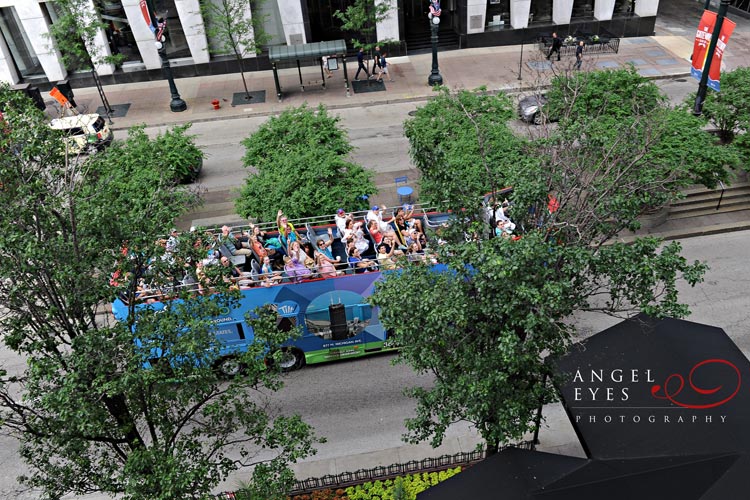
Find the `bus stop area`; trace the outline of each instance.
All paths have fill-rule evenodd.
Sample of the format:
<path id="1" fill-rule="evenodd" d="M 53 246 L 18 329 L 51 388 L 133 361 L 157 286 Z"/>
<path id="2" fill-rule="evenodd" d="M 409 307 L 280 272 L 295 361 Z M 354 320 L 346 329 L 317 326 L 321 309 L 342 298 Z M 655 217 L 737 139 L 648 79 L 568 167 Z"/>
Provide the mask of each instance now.
<path id="1" fill-rule="evenodd" d="M 279 70 L 290 66 L 293 61 L 298 71 L 299 85 L 302 92 L 308 87 L 320 85 L 323 89 L 327 89 L 324 60 L 330 70 L 337 70 L 339 58 L 342 62 L 346 97 L 350 96 L 350 86 L 346 66 L 346 53 L 347 49 L 345 40 L 335 40 L 303 44 L 282 46 L 272 46 L 269 50 L 269 59 L 272 65 L 273 74 L 277 97 L 279 102 L 284 98 L 279 77 Z M 315 80 L 306 82 L 303 78 L 302 66 L 318 65 L 320 69 L 321 82 Z"/>

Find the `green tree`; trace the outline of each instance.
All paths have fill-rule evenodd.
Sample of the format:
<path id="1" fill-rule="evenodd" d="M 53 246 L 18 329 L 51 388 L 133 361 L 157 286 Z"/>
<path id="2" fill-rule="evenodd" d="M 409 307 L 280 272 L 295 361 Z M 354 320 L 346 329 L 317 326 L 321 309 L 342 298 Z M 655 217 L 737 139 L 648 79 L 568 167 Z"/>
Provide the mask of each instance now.
<path id="1" fill-rule="evenodd" d="M 386 45 L 394 42 L 390 39 L 377 40 L 377 24 L 387 19 L 392 9 L 392 0 L 354 0 L 344 11 L 336 10 L 333 15 L 342 21 L 342 30 L 353 32 L 356 36 L 350 40 L 355 49 L 361 48 L 372 57 L 372 50 L 379 44 Z"/>
<path id="2" fill-rule="evenodd" d="M 683 153 L 681 129 L 692 125 L 691 135 L 704 133 L 685 111 L 660 108 L 623 112 L 618 120 L 609 120 L 612 111 L 597 105 L 586 119 L 565 119 L 530 139 L 518 140 L 506 126 L 482 115 L 496 109 L 462 94 L 438 97 L 442 105 L 421 107 L 411 123 L 406 123 L 414 159 L 426 182 L 443 182 L 460 164 L 451 154 L 463 162 L 462 178 L 475 179 L 478 191 L 455 196 L 450 206 L 465 208 L 439 235 L 449 243 L 437 248 L 438 259 L 449 271 L 439 273 L 425 267 L 407 265 L 402 272 L 389 274 L 370 299 L 381 308 L 380 319 L 403 347 L 398 360 L 435 377 L 433 386 L 410 389 L 417 402 L 416 416 L 406 420 L 409 442 L 428 440 L 439 446 L 449 425 L 463 419 L 475 425 L 492 453 L 500 444 L 517 440 L 532 429 L 537 406 L 556 398 L 547 381 L 552 374 L 544 358 L 564 352 L 575 332 L 574 313 L 581 311 L 595 311 L 623 317 L 639 310 L 654 315 L 685 316 L 689 309 L 679 302 L 676 283 L 682 279 L 692 286 L 701 280 L 707 266 L 699 262 L 689 263 L 681 256 L 679 243 L 662 244 L 657 238 L 639 238 L 627 246 L 615 237 L 625 230 L 638 228 L 638 216 L 679 196 L 679 189 L 701 178 L 711 182 L 726 175 L 724 164 Z M 476 199 L 497 186 L 513 186 L 509 211 L 520 239 L 484 237 L 490 229 Z M 485 144 L 491 136 L 491 144 L 516 144 L 527 158 L 491 156 L 493 149 Z M 436 124 L 475 123 L 473 145 L 469 133 L 436 134 Z M 454 122 L 461 111 L 472 120 Z M 413 154 L 427 150 L 440 152 L 432 156 Z M 563 116 L 576 116 L 571 110 L 562 108 Z"/>
<path id="3" fill-rule="evenodd" d="M 470 207 L 477 208 L 481 199 L 479 195 L 505 187 L 502 180 L 502 173 L 507 165 L 529 162 L 525 149 L 526 141 L 515 136 L 508 126 L 508 121 L 513 115 L 512 103 L 506 94 L 491 94 L 482 89 L 476 92 L 463 90 L 454 95 L 444 86 L 435 97 L 422 107 L 412 120 L 408 120 L 404 125 L 405 134 L 410 142 L 410 151 L 413 161 L 421 171 L 420 188 L 421 196 L 442 209 L 458 210 L 464 208 L 466 203 L 470 203 Z"/>
<path id="4" fill-rule="evenodd" d="M 252 0 L 202 0 L 200 4 L 202 14 L 206 22 L 206 33 L 213 40 L 219 43 L 219 47 L 215 53 L 222 55 L 230 52 L 235 58 L 239 66 L 245 92 L 245 99 L 251 99 L 245 76 L 245 57 L 252 53 L 260 54 L 262 46 L 270 41 L 270 36 L 262 29 L 263 17 L 256 14 L 259 10 L 260 1 Z"/>
<path id="5" fill-rule="evenodd" d="M 304 106 L 291 108 L 272 118 L 242 142 L 246 149 L 243 161 L 244 167 L 253 168 L 257 173 L 249 174 L 236 202 L 237 212 L 244 217 L 252 216 L 265 221 L 274 221 L 279 208 L 291 217 L 298 217 L 331 214 L 341 207 L 351 210 L 359 210 L 367 207 L 367 198 L 377 192 L 371 172 L 347 160 L 352 148 L 345 133 L 338 124 L 339 118 L 331 116 L 322 104 L 316 111 Z"/>
<path id="6" fill-rule="evenodd" d="M 746 134 L 750 129 L 750 67 L 741 67 L 721 75 L 721 92 L 708 91 L 703 107 L 703 116 L 718 130 L 719 136 L 725 144 L 731 143 L 736 134 Z M 695 92 L 685 100 L 695 102 Z"/>
<path id="7" fill-rule="evenodd" d="M 198 200 L 196 194 L 176 186 L 173 177 L 150 152 L 154 146 L 136 129 L 129 140 L 100 154 L 66 164 L 60 134 L 47 126 L 42 115 L 4 86 L 0 90 L 5 123 L 0 149 L 15 151 L 0 158 L 0 201 L 13 216 L 0 218 L 0 300 L 5 308 L 0 324 L 4 344 L 27 360 L 25 371 L 0 374 L 0 420 L 4 431 L 17 437 L 30 472 L 21 480 L 51 498 L 99 491 L 132 499 L 202 498 L 229 473 L 241 467 L 255 465 L 252 483 L 268 498 L 281 497 L 292 478 L 287 464 L 312 453 L 315 440 L 311 428 L 297 417 L 269 413 L 266 399 L 281 386 L 277 371 L 267 369 L 263 358 L 289 336 L 275 328 L 276 314 L 262 310 L 249 320 L 256 336 L 248 352 L 231 361 L 219 358 L 219 346 L 209 318 L 236 304 L 237 294 L 227 288 L 222 269 L 206 269 L 204 277 L 192 264 L 206 257 L 197 232 L 181 235 L 175 251 L 167 254 L 160 237 L 176 217 Z M 225 382 L 214 369 L 217 363 L 244 365 L 247 374 Z M 174 299 L 152 304 L 137 300 L 146 292 L 142 286 Z M 189 288 L 174 285 L 188 278 L 217 293 L 197 295 Z M 114 321 L 106 305 L 118 298 L 120 321 Z"/>
<path id="8" fill-rule="evenodd" d="M 91 0 L 57 0 L 49 4 L 56 13 L 57 17 L 49 28 L 51 36 L 62 57 L 63 62 L 68 69 L 81 69 L 90 71 L 102 99 L 103 105 L 107 114 L 112 112 L 103 89 L 96 67 L 104 63 L 119 64 L 124 60 L 123 54 L 103 54 L 101 49 L 95 42 L 97 37 L 104 34 L 106 25 L 102 20 L 95 4 L 92 6 Z"/>
<path id="9" fill-rule="evenodd" d="M 656 108 L 665 108 L 666 100 L 654 82 L 640 75 L 634 67 L 631 65 L 624 69 L 568 73 L 555 76 L 548 93 L 549 103 L 542 109 L 548 116 L 570 121 L 586 121 L 594 118 L 601 121 L 614 122 L 631 117 L 645 114 Z"/>

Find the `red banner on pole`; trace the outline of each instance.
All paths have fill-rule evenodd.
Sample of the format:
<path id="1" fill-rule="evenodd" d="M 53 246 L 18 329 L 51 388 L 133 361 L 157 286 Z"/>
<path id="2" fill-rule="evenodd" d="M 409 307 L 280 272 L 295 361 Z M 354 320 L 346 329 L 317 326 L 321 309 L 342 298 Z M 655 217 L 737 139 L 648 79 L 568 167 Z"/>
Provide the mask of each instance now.
<path id="1" fill-rule="evenodd" d="M 147 25 L 152 32 L 152 33 L 156 33 L 156 27 L 154 26 L 150 8 L 149 7 L 147 0 L 140 0 L 139 4 L 142 14 Z"/>
<path id="2" fill-rule="evenodd" d="M 708 86 L 716 91 L 720 91 L 720 73 L 722 60 L 725 49 L 729 39 L 734 30 L 736 23 L 726 18 L 723 21 L 712 59 L 709 71 Z"/>
<path id="3" fill-rule="evenodd" d="M 692 59 L 691 75 L 695 78 L 700 81 L 707 56 L 708 49 L 716 21 L 717 17 L 717 13 L 705 10 L 701 18 L 695 37 Z"/>

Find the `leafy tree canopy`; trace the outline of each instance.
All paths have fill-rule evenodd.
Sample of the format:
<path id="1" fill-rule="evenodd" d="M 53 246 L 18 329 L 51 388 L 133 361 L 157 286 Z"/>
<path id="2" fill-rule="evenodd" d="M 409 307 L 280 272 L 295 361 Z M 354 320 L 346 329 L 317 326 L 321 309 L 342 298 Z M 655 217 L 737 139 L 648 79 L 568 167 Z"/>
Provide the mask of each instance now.
<path id="1" fill-rule="evenodd" d="M 356 36 L 350 40 L 355 49 L 361 48 L 366 52 L 372 51 L 378 44 L 385 45 L 392 43 L 392 39 L 377 40 L 377 23 L 385 20 L 390 15 L 392 4 L 392 0 L 354 0 L 344 11 L 336 10 L 333 15 L 343 22 L 341 29 L 345 31 L 353 32 Z"/>
<path id="2" fill-rule="evenodd" d="M 666 104 L 666 99 L 655 84 L 638 73 L 632 65 L 625 69 L 586 72 L 564 73 L 554 78 L 548 96 L 547 114 L 552 117 L 577 122 L 595 119 L 615 123 L 627 117 L 643 115 Z"/>
<path id="3" fill-rule="evenodd" d="M 214 52 L 218 54 L 232 54 L 239 64 L 240 71 L 246 95 L 250 96 L 245 75 L 245 68 L 244 59 L 252 54 L 260 54 L 262 46 L 269 42 L 271 38 L 262 28 L 264 17 L 258 14 L 261 0 L 202 0 L 200 4 L 201 12 L 206 22 L 206 33 L 211 40 L 218 41 L 218 47 Z"/>
<path id="4" fill-rule="evenodd" d="M 377 191 L 372 179 L 372 173 L 360 166 L 349 161 L 348 156 L 352 149 L 345 133 L 338 124 L 339 119 L 328 114 L 327 110 L 322 105 L 315 111 L 306 106 L 288 109 L 277 117 L 273 117 L 256 132 L 242 142 L 247 150 L 242 163 L 257 170 L 248 176 L 236 204 L 238 213 L 245 217 L 255 216 L 260 220 L 274 220 L 279 208 L 291 217 L 298 217 L 331 214 L 341 207 L 351 210 L 359 210 L 368 206 L 362 195 L 370 196 Z"/>
<path id="5" fill-rule="evenodd" d="M 421 196 L 443 209 L 457 210 L 469 206 L 476 208 L 482 193 L 506 187 L 506 173 L 511 165 L 532 163 L 537 160 L 526 155 L 526 141 L 515 136 L 507 124 L 513 113 L 512 103 L 506 94 L 489 94 L 482 90 L 478 92 L 462 91 L 452 96 L 447 88 L 441 88 L 439 93 L 419 110 L 415 117 L 404 124 L 405 135 L 409 139 L 411 156 L 421 172 L 420 189 Z"/>
<path id="6" fill-rule="evenodd" d="M 529 140 L 519 140 L 510 129 L 501 125 L 496 108 L 485 105 L 506 99 L 461 92 L 455 95 L 442 94 L 425 106 L 405 125 L 423 185 L 446 183 L 450 175 L 475 185 L 474 192 L 455 190 L 449 206 L 465 208 L 449 225 L 437 231 L 446 244 L 438 247 L 438 260 L 448 268 L 446 273 L 412 265 L 388 275 L 372 297 L 372 303 L 381 307 L 381 320 L 403 346 L 399 359 L 421 372 L 431 372 L 436 377 L 434 386 L 410 390 L 417 401 L 417 416 L 406 420 L 408 441 L 430 440 L 434 446 L 441 442 L 449 425 L 462 419 L 474 423 L 492 450 L 502 443 L 520 439 L 531 427 L 538 404 L 555 398 L 546 380 L 551 374 L 544 358 L 563 352 L 575 332 L 574 314 L 579 311 L 596 311 L 623 317 L 635 312 L 680 317 L 690 312 L 677 296 L 677 282 L 683 280 L 692 286 L 702 280 L 706 265 L 686 262 L 676 241 L 665 246 L 656 238 L 639 238 L 627 246 L 615 238 L 624 230 L 637 228 L 640 215 L 679 196 L 679 189 L 699 178 L 710 182 L 727 174 L 723 164 L 713 165 L 707 157 L 685 154 L 683 140 L 699 140 L 710 147 L 711 138 L 686 111 L 664 108 L 632 110 L 611 121 L 607 103 L 586 107 L 587 118 L 562 120 L 559 124 L 540 128 Z M 516 238 L 487 238 L 494 223 L 476 200 L 497 186 L 513 186 L 505 213 L 514 220 Z M 563 117 L 583 116 L 583 112 L 561 107 Z M 573 99 L 568 105 L 574 108 L 581 103 Z"/>
<path id="7" fill-rule="evenodd" d="M 262 359 L 289 336 L 275 328 L 276 314 L 262 310 L 248 320 L 255 330 L 255 343 L 237 361 L 246 367 L 247 375 L 224 382 L 214 368 L 220 349 L 210 318 L 225 308 L 236 304 L 237 296 L 225 280 L 228 270 L 219 266 L 202 269 L 197 265 L 206 255 L 205 234 L 182 234 L 171 252 L 164 246 L 164 230 L 198 198 L 194 193 L 175 187 L 173 176 L 152 153 L 154 145 L 139 128 L 131 132 L 130 139 L 96 155 L 67 160 L 58 132 L 51 130 L 29 101 L 2 85 L 0 95 L 5 122 L 0 139 L 0 150 L 15 153 L 0 155 L 0 203 L 14 216 L 0 218 L 0 300 L 5 310 L 0 322 L 3 343 L 26 359 L 26 370 L 0 374 L 0 421 L 4 430 L 21 440 L 21 454 L 30 471 L 22 480 L 50 499 L 99 491 L 129 499 L 201 498 L 236 468 L 255 464 L 253 483 L 267 499 L 282 496 L 292 477 L 286 464 L 313 453 L 313 431 L 296 416 L 275 415 L 267 409 L 268 397 L 281 386 L 277 371 L 267 369 Z M 122 320 L 115 323 L 106 306 L 116 298 L 122 301 Z M 152 304 L 139 300 L 145 293 L 171 299 Z M 192 287 L 175 287 L 179 282 L 193 283 Z"/>
<path id="8" fill-rule="evenodd" d="M 725 143 L 731 143 L 736 134 L 742 134 L 750 131 L 750 67 L 740 67 L 735 70 L 721 74 L 721 92 L 708 91 L 703 106 L 703 116 L 719 131 L 719 135 Z M 694 92 L 685 101 L 691 108 L 696 96 Z"/>

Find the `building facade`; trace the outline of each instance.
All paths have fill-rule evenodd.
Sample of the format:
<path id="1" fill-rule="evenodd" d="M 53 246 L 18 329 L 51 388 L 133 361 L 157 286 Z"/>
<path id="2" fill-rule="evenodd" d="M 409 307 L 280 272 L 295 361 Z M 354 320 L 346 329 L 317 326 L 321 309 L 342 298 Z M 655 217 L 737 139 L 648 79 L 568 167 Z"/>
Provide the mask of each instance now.
<path id="1" fill-rule="evenodd" d="M 615 36 L 643 36 L 652 34 L 660 0 L 442 0 L 441 39 L 451 41 L 459 48 L 526 43 L 541 35 L 556 31 L 564 35 L 578 33 L 609 33 Z M 50 26 L 58 19 L 54 0 L 0 0 L 0 80 L 13 84 L 26 83 L 45 88 L 62 79 L 70 79 L 76 86 L 87 85 L 88 74 L 66 66 L 50 35 Z M 96 65 L 104 83 L 115 83 L 161 79 L 161 64 L 152 33 L 145 23 L 138 0 L 84 0 L 88 9 L 98 14 L 106 26 L 94 39 L 99 55 L 120 53 L 125 61 L 119 66 L 103 63 Z M 219 44 L 208 36 L 200 2 L 220 0 L 152 0 L 157 14 L 167 20 L 168 32 L 167 51 L 176 77 L 237 72 L 236 61 L 220 50 Z M 352 38 L 353 34 L 341 32 L 341 22 L 332 14 L 337 10 L 343 10 L 354 0 L 253 0 L 254 9 L 246 8 L 246 16 L 261 16 L 264 31 L 269 35 L 269 45 L 294 44 Z M 378 40 L 392 40 L 392 54 L 407 54 L 419 49 L 419 40 L 430 36 L 427 18 L 428 0 L 373 0 L 390 3 L 390 14 L 377 25 Z M 270 66 L 264 55 L 250 54 L 248 70 L 266 69 Z"/>

